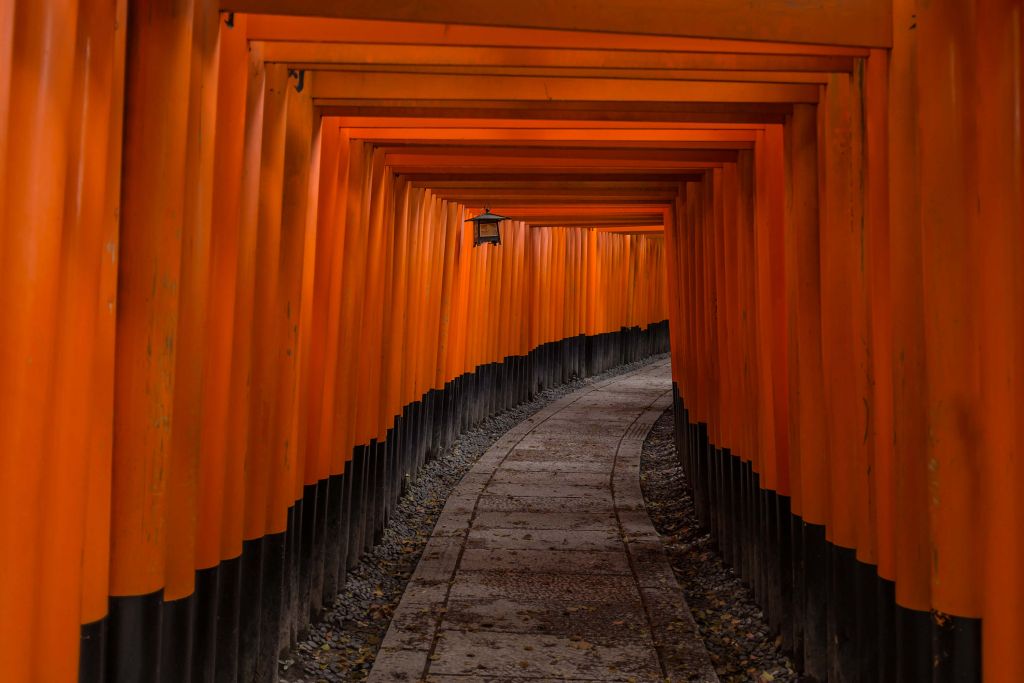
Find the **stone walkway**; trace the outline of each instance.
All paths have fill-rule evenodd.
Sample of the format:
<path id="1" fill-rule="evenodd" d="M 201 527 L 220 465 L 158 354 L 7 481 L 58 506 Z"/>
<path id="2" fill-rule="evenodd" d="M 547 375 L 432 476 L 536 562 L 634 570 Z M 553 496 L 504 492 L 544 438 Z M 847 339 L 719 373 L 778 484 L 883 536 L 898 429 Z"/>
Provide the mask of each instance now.
<path id="1" fill-rule="evenodd" d="M 594 384 L 559 400 L 512 429 L 478 460 L 448 501 L 397 610 L 371 673 L 370 681 L 420 681 L 459 683 L 494 681 L 718 681 L 645 508 L 638 480 L 642 443 L 651 426 L 671 402 L 670 366 L 664 359 L 631 373 Z"/>

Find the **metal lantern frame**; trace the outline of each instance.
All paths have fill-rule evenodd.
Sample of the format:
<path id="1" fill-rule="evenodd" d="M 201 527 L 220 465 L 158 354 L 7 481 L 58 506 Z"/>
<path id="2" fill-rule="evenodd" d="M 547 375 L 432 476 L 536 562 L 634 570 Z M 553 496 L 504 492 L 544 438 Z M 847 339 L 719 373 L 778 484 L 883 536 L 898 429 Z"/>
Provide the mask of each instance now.
<path id="1" fill-rule="evenodd" d="M 466 223 L 472 221 L 474 225 L 474 247 L 484 244 L 492 244 L 501 245 L 500 228 L 500 223 L 508 218 L 506 217 L 491 213 L 489 208 L 485 208 L 483 213 L 471 218 L 466 219 Z"/>

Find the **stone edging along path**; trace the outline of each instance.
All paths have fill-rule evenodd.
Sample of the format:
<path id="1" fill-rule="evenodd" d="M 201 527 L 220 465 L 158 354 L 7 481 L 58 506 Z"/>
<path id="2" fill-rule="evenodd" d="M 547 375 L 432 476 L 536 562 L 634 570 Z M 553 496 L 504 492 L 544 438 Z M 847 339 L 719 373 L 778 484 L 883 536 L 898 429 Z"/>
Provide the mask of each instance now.
<path id="1" fill-rule="evenodd" d="M 650 428 L 671 402 L 669 363 L 665 360 L 592 384 L 549 405 L 505 433 L 472 467 L 449 498 L 391 623 L 370 676 L 370 681 L 499 681 L 530 680 L 717 681 L 714 671 L 661 544 L 645 510 L 639 479 L 642 444 Z"/>

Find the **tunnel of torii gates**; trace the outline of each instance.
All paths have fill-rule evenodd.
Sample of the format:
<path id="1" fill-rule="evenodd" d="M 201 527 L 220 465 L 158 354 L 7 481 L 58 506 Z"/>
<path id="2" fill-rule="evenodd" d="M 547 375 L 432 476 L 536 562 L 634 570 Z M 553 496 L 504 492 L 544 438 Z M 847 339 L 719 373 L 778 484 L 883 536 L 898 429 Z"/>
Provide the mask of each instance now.
<path id="1" fill-rule="evenodd" d="M 726 559 L 747 581 L 800 668 L 818 680 L 1013 681 L 1023 680 L 1024 394 L 1022 195 L 1022 9 L 1020 0 L 765 0 L 594 0 L 590 3 L 348 0 L 0 0 L 0 656 L 6 681 L 262 681 L 276 678 L 277 657 L 321 610 L 383 527 L 407 476 L 463 430 L 547 387 L 671 348 L 679 450 L 700 515 Z M 486 206 L 504 216 L 500 245 L 474 247 L 470 219 Z"/>

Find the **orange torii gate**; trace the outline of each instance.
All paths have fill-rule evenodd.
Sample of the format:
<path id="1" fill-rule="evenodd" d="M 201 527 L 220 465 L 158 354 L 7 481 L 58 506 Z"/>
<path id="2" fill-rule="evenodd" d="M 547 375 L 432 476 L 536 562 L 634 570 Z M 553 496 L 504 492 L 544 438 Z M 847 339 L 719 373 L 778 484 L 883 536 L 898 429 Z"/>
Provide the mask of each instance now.
<path id="1" fill-rule="evenodd" d="M 701 515 L 806 672 L 821 679 L 1018 681 L 1021 677 L 1024 509 L 1015 493 L 1024 480 L 1016 449 L 1024 437 L 1022 181 L 1020 1 L 826 0 L 810 10 L 796 3 L 729 0 L 596 0 L 585 14 L 547 2 L 326 2 L 322 0 L 0 0 L 0 551 L 0 648 L 11 680 L 264 680 L 272 677 L 278 654 L 336 590 L 385 520 L 401 480 L 464 427 L 544 386 L 658 350 L 671 336 L 678 436 Z M 501 247 L 473 249 L 463 220 L 484 204 L 508 216 Z"/>

